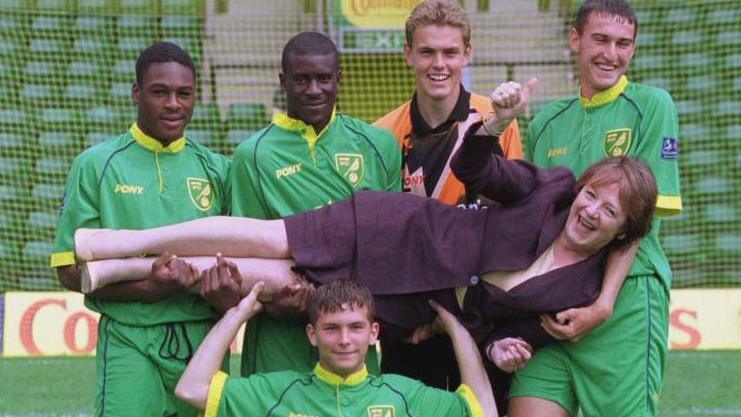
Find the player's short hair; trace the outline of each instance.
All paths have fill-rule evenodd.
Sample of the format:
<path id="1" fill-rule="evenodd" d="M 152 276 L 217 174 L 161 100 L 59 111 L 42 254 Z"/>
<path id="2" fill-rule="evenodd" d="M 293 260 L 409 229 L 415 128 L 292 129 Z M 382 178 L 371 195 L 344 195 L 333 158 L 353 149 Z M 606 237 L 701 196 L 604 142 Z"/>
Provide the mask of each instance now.
<path id="1" fill-rule="evenodd" d="M 194 63 L 191 57 L 186 51 L 176 44 L 169 42 L 156 42 L 142 51 L 139 55 L 136 64 L 136 80 L 137 84 L 141 84 L 147 71 L 152 64 L 157 63 L 175 62 L 187 67 L 192 71 L 194 79 L 196 78 L 196 71 Z"/>
<path id="2" fill-rule="evenodd" d="M 574 27 L 581 36 L 590 16 L 594 13 L 606 16 L 612 16 L 617 17 L 619 21 L 624 21 L 634 25 L 634 40 L 638 30 L 638 21 L 633 9 L 626 0 L 585 0 L 577 11 Z"/>
<path id="3" fill-rule="evenodd" d="M 321 314 L 332 313 L 348 309 L 362 308 L 366 306 L 368 313 L 368 318 L 369 322 L 373 322 L 375 317 L 375 306 L 373 297 L 369 290 L 365 287 L 352 280 L 337 280 L 322 285 L 318 287 L 307 308 L 307 310 L 310 324 L 316 324 Z"/>
<path id="4" fill-rule="evenodd" d="M 641 238 L 649 233 L 658 195 L 656 180 L 651 170 L 645 163 L 633 158 L 623 156 L 604 159 L 590 166 L 579 178 L 577 182 L 577 189 L 581 190 L 585 185 L 594 186 L 607 185 L 615 183 L 619 185 L 619 200 L 626 217 L 622 232 L 625 238 L 613 242 L 614 247 L 621 247 Z"/>
<path id="5" fill-rule="evenodd" d="M 452 0 L 427 0 L 420 3 L 415 6 L 407 20 L 405 26 L 406 40 L 408 47 L 412 46 L 414 32 L 421 27 L 432 25 L 441 26 L 451 26 L 461 30 L 464 46 L 468 47 L 470 44 L 471 29 L 469 20 L 464 10 L 458 1 Z"/>
<path id="6" fill-rule="evenodd" d="M 299 33 L 290 39 L 283 48 L 281 60 L 281 66 L 284 73 L 288 73 L 288 60 L 290 56 L 323 55 L 332 55 L 335 59 L 335 66 L 338 71 L 340 67 L 339 60 L 339 53 L 337 47 L 331 39 L 322 33 L 309 31 Z"/>

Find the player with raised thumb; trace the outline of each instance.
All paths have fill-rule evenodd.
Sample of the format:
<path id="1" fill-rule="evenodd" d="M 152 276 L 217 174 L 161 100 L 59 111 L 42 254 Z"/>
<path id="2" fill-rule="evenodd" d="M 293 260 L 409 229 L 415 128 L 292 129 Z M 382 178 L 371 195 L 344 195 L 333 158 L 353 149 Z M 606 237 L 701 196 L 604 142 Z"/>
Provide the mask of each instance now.
<path id="1" fill-rule="evenodd" d="M 517 82 L 513 81 L 505 82 L 496 87 L 490 96 L 492 106 L 494 111 L 485 120 L 478 134 L 485 134 L 491 136 L 498 137 L 515 117 L 525 109 L 529 104 L 533 92 L 538 84 L 538 78 L 531 78 L 524 86 Z"/>

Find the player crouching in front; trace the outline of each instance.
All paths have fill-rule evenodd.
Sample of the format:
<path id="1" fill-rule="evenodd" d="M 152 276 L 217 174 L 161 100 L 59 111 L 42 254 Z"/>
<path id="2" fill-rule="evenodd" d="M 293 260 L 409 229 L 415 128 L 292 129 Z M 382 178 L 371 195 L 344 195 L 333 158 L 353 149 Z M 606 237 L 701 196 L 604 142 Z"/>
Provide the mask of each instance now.
<path id="1" fill-rule="evenodd" d="M 207 336 L 186 369 L 175 390 L 177 397 L 205 412 L 205 416 L 262 415 L 272 412 L 276 415 L 333 415 L 339 411 L 341 415 L 400 416 L 405 415 L 493 417 L 497 415 L 491 387 L 475 344 L 468 332 L 452 314 L 435 304 L 438 315 L 436 322 L 451 338 L 463 383 L 455 393 L 426 386 L 418 381 L 397 375 L 369 375 L 364 362 L 369 346 L 376 342 L 380 325 L 374 321 L 374 299 L 368 290 L 352 281 L 340 280 L 319 287 L 308 307 L 309 324 L 305 327 L 309 340 L 319 351 L 319 361 L 311 373 L 288 371 L 256 374 L 247 378 L 229 377 L 219 370 L 222 358 L 241 325 L 263 308 L 257 298 L 263 283 L 258 283 L 238 305 L 228 310 Z M 205 274 L 229 274 L 230 269 L 223 266 L 229 261 L 220 259 L 218 264 Z"/>

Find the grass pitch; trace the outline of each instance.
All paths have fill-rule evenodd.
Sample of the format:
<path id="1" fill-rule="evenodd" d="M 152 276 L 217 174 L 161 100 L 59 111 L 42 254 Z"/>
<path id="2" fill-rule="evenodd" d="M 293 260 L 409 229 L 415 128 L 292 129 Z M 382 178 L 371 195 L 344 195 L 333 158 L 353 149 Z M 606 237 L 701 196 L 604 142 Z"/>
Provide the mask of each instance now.
<path id="1" fill-rule="evenodd" d="M 93 416 L 95 374 L 93 358 L 66 358 L 17 359 L 0 359 L 0 417 L 83 417 Z M 660 417 L 678 417 L 689 416 L 698 417 L 741 416 L 741 398 L 738 381 L 741 374 L 741 351 L 684 352 L 670 351 L 665 386 L 660 403 Z M 237 374 L 239 367 L 239 357 L 233 356 L 231 363 L 232 374 Z"/>

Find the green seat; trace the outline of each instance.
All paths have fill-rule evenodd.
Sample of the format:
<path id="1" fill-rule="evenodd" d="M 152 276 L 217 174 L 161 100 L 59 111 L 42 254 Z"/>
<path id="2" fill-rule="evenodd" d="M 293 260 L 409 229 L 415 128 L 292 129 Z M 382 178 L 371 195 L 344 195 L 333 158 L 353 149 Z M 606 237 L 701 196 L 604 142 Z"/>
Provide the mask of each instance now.
<path id="1" fill-rule="evenodd" d="M 19 133 L 0 132 L 0 151 L 4 154 L 12 150 L 18 150 L 23 148 L 29 144 L 26 141 L 27 137 Z"/>
<path id="2" fill-rule="evenodd" d="M 736 116 L 741 114 L 741 100 L 724 100 L 717 103 L 715 115 L 718 116 Z"/>
<path id="3" fill-rule="evenodd" d="M 687 88 L 695 92 L 698 92 L 703 94 L 709 91 L 712 91 L 716 89 L 718 85 L 716 78 L 712 76 L 708 75 L 703 75 L 701 76 L 695 76 L 690 78 L 687 83 Z"/>
<path id="4" fill-rule="evenodd" d="M 142 50 L 148 47 L 154 42 L 152 38 L 146 37 L 120 37 L 116 48 L 117 56 L 122 59 L 128 58 L 129 59 L 136 59 Z"/>
<path id="5" fill-rule="evenodd" d="M 713 24 L 719 24 L 738 23 L 741 17 L 739 11 L 732 8 L 721 7 L 715 10 L 709 11 L 707 18 L 708 23 Z"/>
<path id="6" fill-rule="evenodd" d="M 108 15 L 115 15 L 119 14 L 119 0 L 78 0 L 78 12 L 82 14 L 87 13 L 101 15 L 103 14 Z"/>
<path id="7" fill-rule="evenodd" d="M 723 31 L 718 34 L 715 40 L 715 45 L 730 46 L 737 45 L 741 44 L 741 29 L 736 31 Z"/>
<path id="8" fill-rule="evenodd" d="M 113 35 L 114 27 L 114 18 L 110 16 L 86 15 L 78 15 L 74 22 L 74 29 L 78 36 L 81 35 L 110 39 Z"/>
<path id="9" fill-rule="evenodd" d="M 57 62 L 51 61 L 32 60 L 27 62 L 24 68 L 24 78 L 27 82 L 40 81 L 47 81 L 51 79 L 58 78 L 63 72 L 61 64 Z"/>
<path id="10" fill-rule="evenodd" d="M 122 131 L 128 127 L 127 121 L 122 121 L 120 109 L 110 106 L 102 105 L 90 108 L 86 113 L 86 123 L 92 127 L 97 129 L 102 128 L 107 131 Z M 134 121 L 132 119 L 129 123 Z"/>
<path id="11" fill-rule="evenodd" d="M 704 142 L 708 141 L 711 137 L 711 129 L 707 125 L 688 123 L 680 124 L 680 137 L 683 141 L 692 142 Z"/>
<path id="12" fill-rule="evenodd" d="M 28 32 L 29 23 L 27 14 L 14 14 L 9 12 L 0 16 L 0 38 L 22 39 Z"/>
<path id="13" fill-rule="evenodd" d="M 211 103 L 200 103 L 195 106 L 189 126 L 195 129 L 213 128 L 213 129 L 221 127 L 222 125 L 218 104 L 210 102 Z"/>
<path id="14" fill-rule="evenodd" d="M 634 64 L 635 70 L 641 71 L 642 70 L 646 71 L 659 69 L 665 67 L 665 59 L 666 59 L 664 55 L 660 55 L 644 54 L 644 55 L 636 57 Z"/>
<path id="15" fill-rule="evenodd" d="M 697 115 L 703 113 L 703 105 L 700 101 L 692 100 L 680 100 L 675 103 L 677 108 L 678 113 L 681 115 Z"/>
<path id="16" fill-rule="evenodd" d="M 119 4 L 122 15 L 129 14 L 138 14 L 154 16 L 158 13 L 158 0 L 120 0 Z"/>
<path id="17" fill-rule="evenodd" d="M 92 81 L 98 84 L 103 84 L 107 82 L 109 77 L 108 67 L 102 62 L 94 60 L 84 59 L 70 62 L 67 68 L 67 76 L 70 81 L 78 81 L 83 80 Z"/>
<path id="18" fill-rule="evenodd" d="M 697 13 L 693 9 L 687 8 L 683 8 L 679 7 L 670 9 L 663 19 L 665 23 L 688 24 L 693 24 L 698 17 Z"/>
<path id="19" fill-rule="evenodd" d="M 58 84 L 32 83 L 25 83 L 20 90 L 20 98 L 25 104 L 30 106 L 47 105 L 52 105 L 60 103 L 61 91 L 61 86 Z"/>
<path id="20" fill-rule="evenodd" d="M 233 128 L 246 128 L 256 130 L 263 127 L 268 121 L 267 113 L 265 105 L 261 103 L 233 103 L 229 105 L 228 110 L 227 121 L 230 129 Z"/>
<path id="21" fill-rule="evenodd" d="M 35 9 L 39 11 L 48 12 L 65 12 L 72 13 L 76 12 L 76 7 L 75 0 L 36 0 Z"/>
<path id="22" fill-rule="evenodd" d="M 160 24 L 161 29 L 164 36 L 169 37 L 189 36 L 198 38 L 203 31 L 201 19 L 193 16 L 171 15 L 167 15 L 162 17 Z"/>
<path id="23" fill-rule="evenodd" d="M 76 58 L 81 59 L 95 59 L 104 61 L 108 59 L 108 55 L 113 48 L 113 43 L 110 38 L 98 37 L 90 37 L 89 35 L 85 35 L 85 37 L 81 37 L 76 39 L 73 44 L 73 52 Z"/>
<path id="24" fill-rule="evenodd" d="M 725 63 L 728 67 L 733 68 L 737 68 L 735 69 L 741 68 L 741 53 L 738 53 L 734 54 L 729 54 L 726 58 Z M 741 84 L 741 82 L 738 83 Z"/>
<path id="25" fill-rule="evenodd" d="M 737 234 L 720 234 L 716 236 L 715 243 L 716 248 L 723 252 L 727 252 L 735 254 L 741 253 L 741 235 Z"/>
<path id="26" fill-rule="evenodd" d="M 53 231 L 56 229 L 59 217 L 58 212 L 52 211 L 34 211 L 29 214 L 27 224 L 32 231 L 36 230 L 47 231 Z"/>
<path id="27" fill-rule="evenodd" d="M 63 184 L 69 170 L 71 164 L 71 160 L 67 158 L 39 158 L 36 162 L 34 171 L 37 179 L 52 184 Z"/>
<path id="28" fill-rule="evenodd" d="M 700 249 L 700 240 L 697 235 L 689 234 L 677 234 L 673 235 L 667 235 L 662 238 L 662 248 L 670 255 L 683 255 L 695 253 Z"/>
<path id="29" fill-rule="evenodd" d="M 9 234 L 14 233 L 21 234 L 24 220 L 22 215 L 18 212 L 14 210 L 11 211 L 0 211 L 0 231 L 1 231 L 6 233 L 1 233 L 6 236 Z"/>
<path id="30" fill-rule="evenodd" d="M 686 47 L 700 44 L 702 41 L 702 34 L 700 31 L 684 30 L 675 32 L 672 38 L 672 45 L 679 47 Z"/>
<path id="31" fill-rule="evenodd" d="M 90 131 L 85 137 L 85 147 L 91 147 L 101 143 L 115 136 L 117 133 L 110 132 L 94 131 Z"/>
<path id="32" fill-rule="evenodd" d="M 27 187 L 25 185 L 23 186 L 7 184 L 0 184 L 0 205 L 3 202 L 11 203 L 14 202 L 21 202 L 26 205 L 30 198 Z"/>
<path id="33" fill-rule="evenodd" d="M 68 53 L 68 47 L 67 42 L 60 38 L 58 39 L 40 38 L 36 38 L 31 40 L 29 47 L 29 55 L 34 58 L 43 57 L 58 60 L 64 59 Z"/>
<path id="34" fill-rule="evenodd" d="M 71 131 L 46 131 L 39 134 L 38 141 L 43 153 L 57 155 L 66 155 L 73 156 L 77 153 L 80 142 L 78 133 Z"/>
<path id="35" fill-rule="evenodd" d="M 16 62 L 21 61 L 25 57 L 26 53 L 26 48 L 21 40 L 11 39 L 0 39 L 0 57 L 3 61 L 8 62 Z"/>
<path id="36" fill-rule="evenodd" d="M 48 260 L 53 250 L 53 244 L 52 240 L 44 240 L 42 241 L 31 241 L 26 243 L 23 248 L 23 256 L 25 261 L 33 265 L 37 265 L 42 262 L 46 262 L 48 267 Z"/>
<path id="37" fill-rule="evenodd" d="M 218 150 L 220 143 L 220 136 L 218 130 L 202 129 L 192 129 L 190 128 L 186 130 L 185 135 L 189 138 L 197 142 L 214 150 Z"/>
<path id="38" fill-rule="evenodd" d="M 167 15 L 171 14 L 201 16 L 204 14 L 204 0 L 162 0 L 162 12 Z"/>
<path id="39" fill-rule="evenodd" d="M 132 102 L 132 82 L 115 82 L 112 83 L 108 93 L 108 100 L 109 104 L 120 106 L 126 105 L 130 105 Z"/>
<path id="40" fill-rule="evenodd" d="M 143 36 L 145 35 L 153 38 L 157 36 L 157 19 L 152 15 L 147 15 L 125 14 L 118 18 L 117 27 L 119 36 Z"/>
<path id="41" fill-rule="evenodd" d="M 69 15 L 52 14 L 54 15 L 41 15 L 32 19 L 31 26 L 32 33 L 36 35 L 44 35 L 56 37 L 65 36 L 70 34 L 71 22 Z"/>
<path id="42" fill-rule="evenodd" d="M 723 194 L 728 193 L 731 189 L 730 181 L 725 178 L 715 177 L 705 177 L 698 180 L 696 186 L 696 190 L 702 193 L 715 194 Z"/>
<path id="43" fill-rule="evenodd" d="M 689 150 L 683 157 L 683 163 L 688 167 L 703 167 L 708 168 L 717 166 L 722 163 L 722 156 L 718 151 L 710 150 Z"/>
<path id="44" fill-rule="evenodd" d="M 80 116 L 77 110 L 66 108 L 55 107 L 51 108 L 46 108 L 41 110 L 39 116 L 39 121 L 43 127 L 60 126 L 66 129 L 72 129 L 80 126 Z"/>
<path id="45" fill-rule="evenodd" d="M 52 202 L 60 202 L 64 194 L 64 185 L 60 184 L 41 183 L 34 186 L 31 193 L 31 197 L 35 200 L 39 201 L 43 204 L 48 204 Z"/>
<path id="46" fill-rule="evenodd" d="M 4 152 L 0 158 L 0 179 L 4 182 L 18 182 L 20 179 L 31 178 L 33 167 L 29 156 L 24 157 L 16 156 L 10 156 L 8 152 Z"/>
<path id="47" fill-rule="evenodd" d="M 11 11 L 25 11 L 30 9 L 33 7 L 32 0 L 2 0 L 0 3 L 0 9 L 3 13 Z"/>
<path id="48" fill-rule="evenodd" d="M 33 124 L 33 118 L 29 111 L 18 108 L 5 108 L 0 110 L 0 132 L 8 132 L 15 133 L 28 130 Z"/>
<path id="49" fill-rule="evenodd" d="M 681 56 L 679 66 L 684 69 L 691 68 L 703 68 L 707 67 L 711 65 L 712 61 L 711 57 L 706 53 L 686 53 Z"/>
<path id="50" fill-rule="evenodd" d="M 111 77 L 114 82 L 119 81 L 124 81 L 133 84 L 136 80 L 136 75 L 135 71 L 136 59 L 124 59 L 115 61 L 112 67 L 111 72 Z"/>
<path id="51" fill-rule="evenodd" d="M 732 205 L 728 204 L 710 204 L 704 207 L 706 221 L 715 222 L 737 222 L 739 218 L 738 212 L 738 208 Z"/>
<path id="52" fill-rule="evenodd" d="M 0 107 L 14 106 L 18 105 L 18 88 L 16 84 L 7 81 L 7 80 L 0 78 Z"/>
<path id="53" fill-rule="evenodd" d="M 740 143 L 737 141 L 741 141 L 741 124 L 735 124 L 727 127 L 727 138 L 733 142 L 734 143 Z"/>

